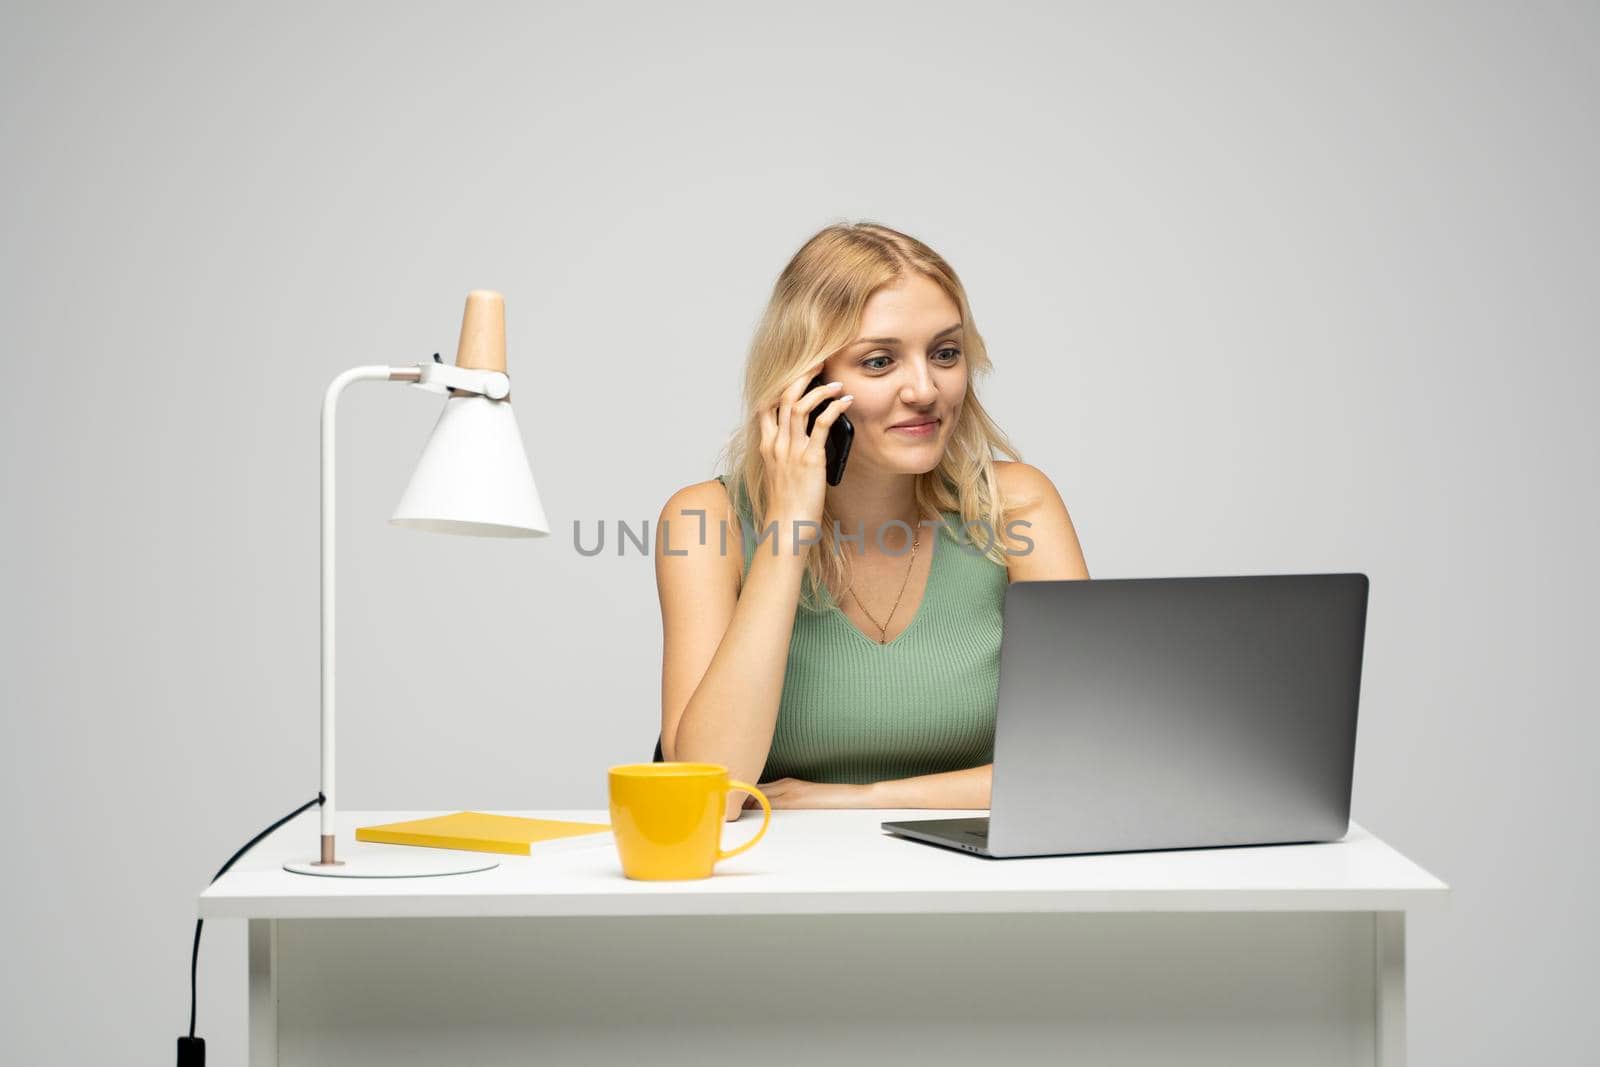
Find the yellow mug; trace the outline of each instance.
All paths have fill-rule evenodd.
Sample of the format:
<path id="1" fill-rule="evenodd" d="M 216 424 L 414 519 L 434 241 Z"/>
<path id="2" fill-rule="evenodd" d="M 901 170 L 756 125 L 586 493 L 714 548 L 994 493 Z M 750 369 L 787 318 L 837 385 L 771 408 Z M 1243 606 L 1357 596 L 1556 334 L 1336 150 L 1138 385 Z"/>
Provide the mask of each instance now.
<path id="1" fill-rule="evenodd" d="M 612 828 L 625 876 L 636 880 L 686 880 L 710 877 L 715 863 L 746 851 L 760 841 L 771 821 L 770 801 L 755 786 L 731 779 L 725 766 L 709 763 L 668 762 L 614 766 L 609 769 L 609 806 Z M 729 792 L 746 791 L 760 801 L 764 814 L 762 826 L 750 841 L 728 852 L 719 847 Z"/>

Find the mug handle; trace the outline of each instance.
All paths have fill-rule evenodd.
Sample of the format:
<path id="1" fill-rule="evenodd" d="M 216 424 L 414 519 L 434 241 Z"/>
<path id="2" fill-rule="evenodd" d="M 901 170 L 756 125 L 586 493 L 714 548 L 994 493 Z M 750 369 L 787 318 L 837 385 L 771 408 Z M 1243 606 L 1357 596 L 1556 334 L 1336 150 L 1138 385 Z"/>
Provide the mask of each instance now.
<path id="1" fill-rule="evenodd" d="M 759 831 L 746 843 L 730 851 L 724 851 L 719 847 L 717 853 L 715 863 L 737 855 L 751 848 L 760 840 L 767 830 L 771 819 L 771 809 L 769 801 L 761 791 L 753 785 L 730 779 L 728 792 L 742 791 L 752 794 L 760 803 L 764 813 L 763 823 Z"/>

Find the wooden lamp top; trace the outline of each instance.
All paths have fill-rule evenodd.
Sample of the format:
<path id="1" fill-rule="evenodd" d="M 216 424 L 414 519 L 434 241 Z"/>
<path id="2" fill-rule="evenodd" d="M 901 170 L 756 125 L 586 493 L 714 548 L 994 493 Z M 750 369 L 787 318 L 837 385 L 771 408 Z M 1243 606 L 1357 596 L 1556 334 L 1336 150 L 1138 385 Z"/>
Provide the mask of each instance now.
<path id="1" fill-rule="evenodd" d="M 487 290 L 472 290 L 467 296 L 455 364 L 461 368 L 506 372 L 506 354 L 504 296 L 499 292 Z"/>

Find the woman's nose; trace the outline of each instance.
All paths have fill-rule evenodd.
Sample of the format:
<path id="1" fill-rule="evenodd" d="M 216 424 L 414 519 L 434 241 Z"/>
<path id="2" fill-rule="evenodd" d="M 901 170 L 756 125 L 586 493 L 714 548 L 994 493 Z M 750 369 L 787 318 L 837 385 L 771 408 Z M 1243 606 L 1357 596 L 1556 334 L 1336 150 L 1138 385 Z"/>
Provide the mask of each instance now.
<path id="1" fill-rule="evenodd" d="M 900 394 L 902 402 L 910 406 L 922 406 L 933 402 L 937 395 L 937 390 L 926 362 L 915 362 L 910 367 L 908 380 L 904 384 Z"/>

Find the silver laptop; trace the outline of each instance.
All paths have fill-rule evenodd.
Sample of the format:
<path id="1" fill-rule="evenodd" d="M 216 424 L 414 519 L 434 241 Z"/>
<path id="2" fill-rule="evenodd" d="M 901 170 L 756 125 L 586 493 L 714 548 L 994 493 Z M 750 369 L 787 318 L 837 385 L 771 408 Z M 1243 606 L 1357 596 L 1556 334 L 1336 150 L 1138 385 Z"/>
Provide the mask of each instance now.
<path id="1" fill-rule="evenodd" d="M 1348 831 L 1368 582 L 1364 574 L 1299 575 L 1021 582 L 1008 585 L 1004 609 L 990 813 L 987 817 L 884 822 L 885 831 L 993 858 L 1334 841 Z"/>

